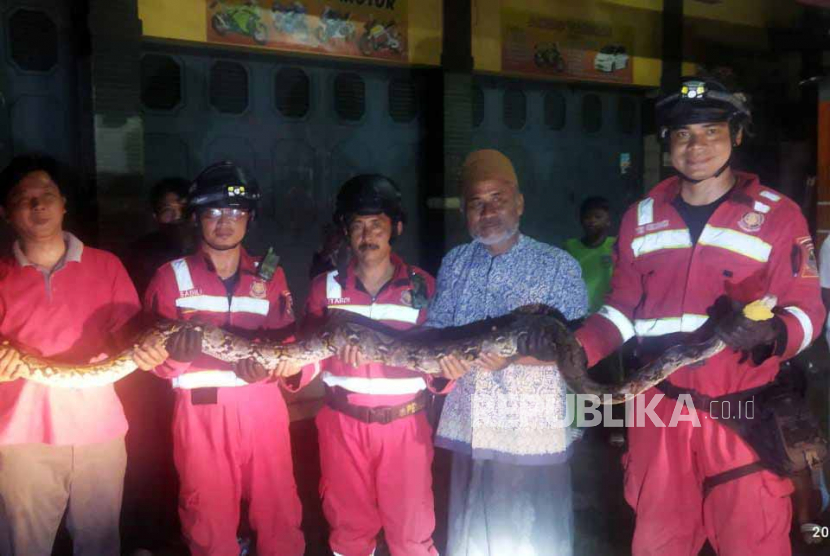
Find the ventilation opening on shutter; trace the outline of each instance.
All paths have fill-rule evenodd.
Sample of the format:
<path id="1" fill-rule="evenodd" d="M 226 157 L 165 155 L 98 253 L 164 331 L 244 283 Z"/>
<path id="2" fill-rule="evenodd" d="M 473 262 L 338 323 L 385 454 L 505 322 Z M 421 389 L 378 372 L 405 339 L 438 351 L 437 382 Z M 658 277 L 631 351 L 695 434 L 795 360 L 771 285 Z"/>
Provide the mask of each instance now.
<path id="1" fill-rule="evenodd" d="M 526 122 L 527 113 L 526 96 L 520 89 L 514 88 L 505 89 L 503 104 L 503 117 L 505 125 L 512 130 L 518 130 L 523 128 Z"/>
<path id="2" fill-rule="evenodd" d="M 303 118 L 308 113 L 310 105 L 310 80 L 308 76 L 301 68 L 282 68 L 275 74 L 274 87 L 275 106 L 282 115 L 289 118 Z"/>
<path id="3" fill-rule="evenodd" d="M 393 121 L 401 123 L 407 123 L 411 122 L 416 118 L 418 111 L 418 101 L 415 83 L 409 79 L 392 79 L 389 84 L 389 113 Z"/>
<path id="4" fill-rule="evenodd" d="M 349 121 L 358 121 L 362 119 L 365 113 L 365 84 L 362 78 L 358 74 L 352 73 L 341 73 L 335 78 L 334 87 L 334 104 L 336 113 L 341 119 Z"/>
<path id="5" fill-rule="evenodd" d="M 146 108 L 158 110 L 170 110 L 178 106 L 181 101 L 181 67 L 172 57 L 161 55 L 145 55 L 141 61 L 141 101 Z"/>
<path id="6" fill-rule="evenodd" d="M 244 66 L 236 62 L 226 61 L 218 61 L 211 66 L 210 74 L 209 93 L 210 103 L 218 112 L 233 114 L 242 114 L 248 107 L 248 74 Z"/>
<path id="7" fill-rule="evenodd" d="M 594 94 L 586 94 L 582 100 L 582 127 L 585 132 L 594 133 L 600 131 L 602 127 L 602 103 L 600 97 Z"/>
<path id="8" fill-rule="evenodd" d="M 557 91 L 551 91 L 546 94 L 544 100 L 544 120 L 547 127 L 552 130 L 560 130 L 564 129 L 566 122 L 566 111 L 567 103 L 564 95 Z"/>
<path id="9" fill-rule="evenodd" d="M 474 84 L 472 87 L 471 95 L 472 117 L 472 126 L 476 128 L 481 126 L 484 120 L 485 114 L 485 99 L 484 92 L 481 86 Z"/>
<path id="10" fill-rule="evenodd" d="M 58 63 L 58 31 L 56 25 L 47 14 L 39 11 L 22 9 L 13 13 L 8 19 L 8 33 L 12 59 L 19 68 L 28 71 L 45 72 L 50 70 Z"/>
<path id="11" fill-rule="evenodd" d="M 637 108 L 635 100 L 630 97 L 624 96 L 619 98 L 618 103 L 618 123 L 620 132 L 626 134 L 633 134 L 636 128 L 636 124 Z"/>

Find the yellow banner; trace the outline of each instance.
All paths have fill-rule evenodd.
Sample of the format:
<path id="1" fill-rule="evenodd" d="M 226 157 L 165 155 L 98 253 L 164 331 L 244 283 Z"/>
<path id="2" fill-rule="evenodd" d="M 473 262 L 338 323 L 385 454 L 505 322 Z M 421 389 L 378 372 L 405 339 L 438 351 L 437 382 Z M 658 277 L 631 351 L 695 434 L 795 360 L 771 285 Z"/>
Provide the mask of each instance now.
<path id="1" fill-rule="evenodd" d="M 596 81 L 620 83 L 633 83 L 633 53 L 634 27 L 567 17 L 541 15 L 510 9 L 502 9 L 502 69 L 506 72 L 546 75 L 583 81 Z"/>
<path id="2" fill-rule="evenodd" d="M 355 57 L 408 61 L 408 49 L 407 0 L 274 0 L 208 0 L 206 12 L 207 40 L 213 42 L 294 51 L 314 52 Z"/>

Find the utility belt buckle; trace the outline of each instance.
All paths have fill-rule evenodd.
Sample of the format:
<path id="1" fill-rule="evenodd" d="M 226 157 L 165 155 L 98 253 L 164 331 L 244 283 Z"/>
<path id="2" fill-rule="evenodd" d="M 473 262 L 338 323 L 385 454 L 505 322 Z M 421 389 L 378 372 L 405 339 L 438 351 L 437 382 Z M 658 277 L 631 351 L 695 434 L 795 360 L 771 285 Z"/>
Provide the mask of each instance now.
<path id="1" fill-rule="evenodd" d="M 428 402 L 428 396 L 426 391 L 422 391 L 412 400 L 401 405 L 376 407 L 360 406 L 347 402 L 348 391 L 340 386 L 326 387 L 325 394 L 325 402 L 328 407 L 343 414 L 368 424 L 377 423 L 385 425 L 399 419 L 413 415 L 426 409 Z"/>
<path id="2" fill-rule="evenodd" d="M 218 387 L 203 387 L 201 388 L 194 388 L 190 390 L 191 402 L 192 405 L 212 405 L 218 403 Z"/>

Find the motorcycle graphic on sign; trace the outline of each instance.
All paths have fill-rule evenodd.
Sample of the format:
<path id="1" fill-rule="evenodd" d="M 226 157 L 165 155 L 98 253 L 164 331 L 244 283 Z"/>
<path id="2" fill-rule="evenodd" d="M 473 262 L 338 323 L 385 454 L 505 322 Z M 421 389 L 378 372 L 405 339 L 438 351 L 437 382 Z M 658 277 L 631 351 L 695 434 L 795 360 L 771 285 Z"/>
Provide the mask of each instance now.
<path id="1" fill-rule="evenodd" d="M 262 19 L 258 5 L 255 0 L 250 0 L 242 5 L 229 5 L 222 0 L 214 0 L 209 7 L 217 9 L 211 19 L 211 27 L 221 36 L 229 34 L 239 34 L 253 39 L 255 43 L 262 45 L 266 44 L 268 39 L 268 30 Z"/>
<path id="2" fill-rule="evenodd" d="M 320 25 L 317 29 L 316 34 L 318 40 L 324 44 L 334 40 L 340 40 L 350 42 L 356 34 L 356 28 L 353 22 L 349 21 L 351 14 L 347 12 L 343 13 L 334 10 L 327 6 L 324 10 L 320 17 Z"/>
<path id="3" fill-rule="evenodd" d="M 206 33 L 208 41 L 234 45 L 365 58 L 377 58 L 405 62 L 408 58 L 407 36 L 408 32 L 408 0 L 207 0 L 206 5 Z"/>
<path id="4" fill-rule="evenodd" d="M 397 29 L 396 21 L 392 20 L 385 24 L 373 19 L 367 22 L 364 27 L 364 33 L 360 38 L 358 44 L 361 53 L 365 56 L 370 56 L 374 53 L 382 50 L 386 50 L 398 54 L 402 53 L 403 47 L 400 35 Z"/>
<path id="5" fill-rule="evenodd" d="M 284 5 L 278 0 L 272 5 L 272 17 L 275 30 L 281 33 L 298 38 L 304 42 L 310 41 L 310 34 L 307 19 L 307 7 L 302 3 L 298 1 Z"/>

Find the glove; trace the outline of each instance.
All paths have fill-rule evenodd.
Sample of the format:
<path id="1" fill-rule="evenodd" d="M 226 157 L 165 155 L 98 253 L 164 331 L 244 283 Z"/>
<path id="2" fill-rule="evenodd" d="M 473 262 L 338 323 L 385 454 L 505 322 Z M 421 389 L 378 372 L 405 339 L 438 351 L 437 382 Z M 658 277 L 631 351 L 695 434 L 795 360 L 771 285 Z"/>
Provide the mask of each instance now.
<path id="1" fill-rule="evenodd" d="M 269 372 L 252 358 L 237 361 L 234 371 L 238 377 L 249 383 L 253 383 L 261 381 L 269 377 Z"/>
<path id="2" fill-rule="evenodd" d="M 520 356 L 529 356 L 534 357 L 540 361 L 553 362 L 557 361 L 558 352 L 556 342 L 549 336 L 547 328 L 539 327 L 531 330 L 525 335 L 521 335 L 517 342 L 517 350 Z"/>
<path id="3" fill-rule="evenodd" d="M 531 356 L 541 361 L 550 362 L 558 362 L 564 364 L 569 364 L 580 361 L 585 357 L 583 348 L 579 344 L 571 331 L 559 326 L 542 326 L 531 330 L 525 335 L 520 336 L 517 345 L 519 356 Z"/>
<path id="4" fill-rule="evenodd" d="M 743 307 L 738 306 L 716 326 L 715 335 L 734 350 L 750 352 L 755 348 L 773 343 L 780 337 L 785 330 L 785 326 L 782 320 L 777 316 L 764 320 L 753 320 L 744 316 Z"/>
<path id="5" fill-rule="evenodd" d="M 202 331 L 189 328 L 184 328 L 171 336 L 166 343 L 166 348 L 171 358 L 180 362 L 191 362 L 197 358 L 202 352 Z"/>

